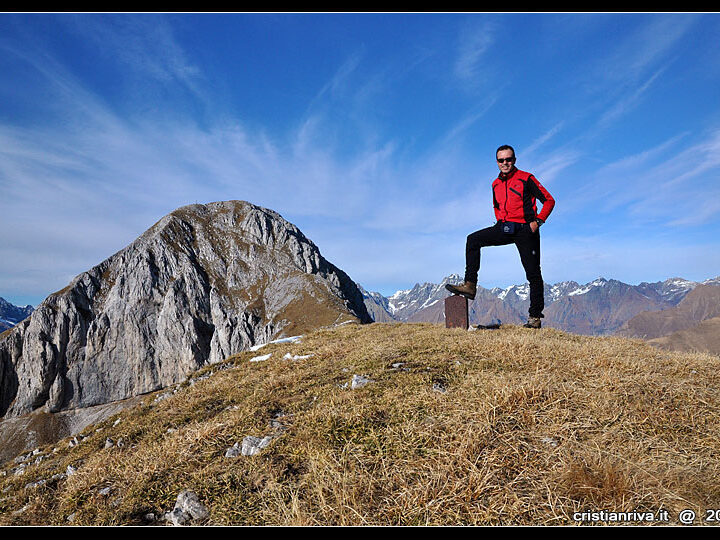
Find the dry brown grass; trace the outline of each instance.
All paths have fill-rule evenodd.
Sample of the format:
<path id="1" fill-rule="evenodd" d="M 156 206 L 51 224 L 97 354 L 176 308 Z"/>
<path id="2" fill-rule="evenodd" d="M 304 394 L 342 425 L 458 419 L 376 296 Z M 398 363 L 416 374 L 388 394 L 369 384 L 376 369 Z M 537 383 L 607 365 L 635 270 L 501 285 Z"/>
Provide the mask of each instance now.
<path id="1" fill-rule="evenodd" d="M 9 473 L 0 479 L 0 524 L 65 524 L 74 513 L 74 525 L 143 524 L 145 514 L 170 511 L 180 490 L 192 488 L 211 511 L 210 524 L 278 525 L 573 525 L 575 511 L 668 511 L 673 525 L 680 509 L 695 509 L 700 523 L 706 509 L 720 507 L 720 425 L 718 356 L 664 352 L 634 340 L 578 336 L 549 329 L 533 331 L 516 327 L 470 332 L 428 324 L 351 324 L 307 334 L 299 344 L 275 344 L 228 359 L 233 366 L 193 385 L 184 384 L 174 396 L 124 412 L 115 427 L 114 418 L 86 430 L 88 438 L 72 449 L 65 440 L 49 458 L 17 477 Z M 255 457 L 224 458 L 225 450 L 248 435 L 261 436 L 270 433 L 269 422 L 280 412 L 289 429 Z M 64 471 L 69 463 L 78 467 L 76 475 L 38 487 L 24 488 L 27 483 Z M 360 389 L 342 388 L 357 373 L 374 380 Z M 106 437 L 124 440 L 124 447 L 103 448 Z M 298 361 L 282 360 L 287 353 L 314 356 Z M 266 362 L 249 362 L 250 357 L 273 352 Z M 113 488 L 109 496 L 98 494 L 103 487 Z"/>

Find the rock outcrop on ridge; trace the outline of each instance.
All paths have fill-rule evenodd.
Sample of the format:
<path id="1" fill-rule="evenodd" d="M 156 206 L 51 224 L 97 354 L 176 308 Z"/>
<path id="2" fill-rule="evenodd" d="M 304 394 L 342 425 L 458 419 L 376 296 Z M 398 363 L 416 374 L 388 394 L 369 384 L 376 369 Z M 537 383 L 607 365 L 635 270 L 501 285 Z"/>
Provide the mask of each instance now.
<path id="1" fill-rule="evenodd" d="M 164 217 L 129 246 L 73 280 L 69 286 L 43 300 L 30 317 L 0 336 L 0 417 L 19 416 L 40 408 L 51 412 L 97 405 L 125 399 L 180 382 L 192 371 L 273 338 L 300 334 L 312 328 L 348 321 L 371 322 L 361 294 L 352 279 L 322 257 L 317 247 L 296 227 L 274 212 L 239 200 L 183 207 Z"/>

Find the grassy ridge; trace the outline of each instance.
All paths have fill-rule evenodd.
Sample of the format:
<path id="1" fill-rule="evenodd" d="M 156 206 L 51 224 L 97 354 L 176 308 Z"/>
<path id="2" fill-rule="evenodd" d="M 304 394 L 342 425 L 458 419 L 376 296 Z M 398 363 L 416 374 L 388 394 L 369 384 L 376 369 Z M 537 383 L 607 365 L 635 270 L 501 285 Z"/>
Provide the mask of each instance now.
<path id="1" fill-rule="evenodd" d="M 11 462 L 0 479 L 0 524 L 68 524 L 110 525 L 155 523 L 146 516 L 170 511 L 180 490 L 192 489 L 211 512 L 207 524 L 355 525 L 574 524 L 573 513 L 593 510 L 655 512 L 665 508 L 673 519 L 681 509 L 694 509 L 700 516 L 720 502 L 720 376 L 717 356 L 664 352 L 633 340 L 579 336 L 548 329 L 533 331 L 513 326 L 493 331 L 466 332 L 430 324 L 353 324 L 309 333 L 297 344 L 274 344 L 230 358 L 223 367 L 209 366 L 162 401 L 150 395 L 144 404 L 85 430 L 86 439 L 70 449 L 66 440 L 40 452 L 48 457 L 15 476 Z M 285 429 L 258 455 L 225 458 L 225 450 L 249 435 L 259 437 L 273 433 L 272 421 Z M 78 471 L 34 488 L 26 485 L 66 471 L 69 464 Z M 356 390 L 348 386 L 354 374 L 365 376 L 373 381 Z M 250 362 L 251 357 L 272 353 L 267 361 Z M 124 444 L 104 449 L 107 437 Z M 296 360 L 283 359 L 284 354 L 312 357 Z"/>

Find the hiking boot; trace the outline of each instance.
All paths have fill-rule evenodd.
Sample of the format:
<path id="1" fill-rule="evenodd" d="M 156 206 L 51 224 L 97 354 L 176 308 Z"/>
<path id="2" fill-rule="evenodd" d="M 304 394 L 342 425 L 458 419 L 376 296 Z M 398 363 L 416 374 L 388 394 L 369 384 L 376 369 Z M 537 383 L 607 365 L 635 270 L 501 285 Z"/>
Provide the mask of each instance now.
<path id="1" fill-rule="evenodd" d="M 529 317 L 528 321 L 524 326 L 524 328 L 540 329 L 541 327 L 541 319 L 538 317 Z"/>
<path id="2" fill-rule="evenodd" d="M 468 281 L 466 281 L 461 285 L 454 285 L 446 284 L 445 288 L 453 294 L 457 295 L 461 295 L 471 300 L 475 299 L 476 291 L 476 284 Z"/>

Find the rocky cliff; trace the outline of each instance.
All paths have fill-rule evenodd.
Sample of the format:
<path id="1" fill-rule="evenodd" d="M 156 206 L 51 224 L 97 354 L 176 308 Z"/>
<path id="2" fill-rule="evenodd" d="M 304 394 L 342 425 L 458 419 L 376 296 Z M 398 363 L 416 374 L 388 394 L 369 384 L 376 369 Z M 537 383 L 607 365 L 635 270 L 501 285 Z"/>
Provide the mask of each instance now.
<path id="1" fill-rule="evenodd" d="M 13 417 L 41 408 L 50 412 L 108 403 L 145 393 L 182 381 L 190 372 L 272 338 L 303 333 L 310 328 L 352 320 L 370 322 L 360 291 L 347 275 L 323 258 L 315 245 L 299 229 L 274 212 L 239 200 L 183 207 L 167 215 L 126 248 L 76 278 L 66 288 L 47 297 L 28 319 L 0 335 L 0 416 Z"/>

